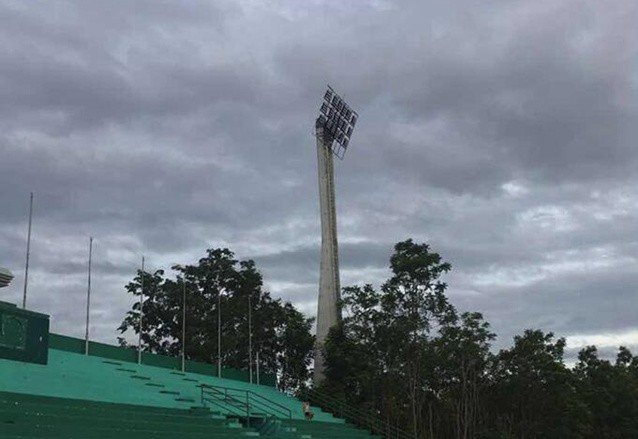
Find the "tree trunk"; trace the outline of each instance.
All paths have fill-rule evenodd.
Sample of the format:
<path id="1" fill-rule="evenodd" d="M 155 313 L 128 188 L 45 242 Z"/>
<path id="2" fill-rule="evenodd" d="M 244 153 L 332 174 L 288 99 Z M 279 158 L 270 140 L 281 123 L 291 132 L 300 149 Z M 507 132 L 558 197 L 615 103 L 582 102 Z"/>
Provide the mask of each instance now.
<path id="1" fill-rule="evenodd" d="M 417 420 L 416 397 L 416 380 L 412 380 L 411 392 L 413 425 L 414 439 L 418 439 L 418 429 Z"/>
<path id="2" fill-rule="evenodd" d="M 429 421 L 429 431 L 430 439 L 434 439 L 433 422 L 433 417 L 432 402 L 431 399 L 428 403 Z"/>

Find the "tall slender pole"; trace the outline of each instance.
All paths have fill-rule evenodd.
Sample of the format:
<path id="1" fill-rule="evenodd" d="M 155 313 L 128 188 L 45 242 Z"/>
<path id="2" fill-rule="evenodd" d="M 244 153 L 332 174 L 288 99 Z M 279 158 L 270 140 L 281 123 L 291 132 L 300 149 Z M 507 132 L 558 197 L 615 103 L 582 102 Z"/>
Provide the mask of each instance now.
<path id="1" fill-rule="evenodd" d="M 32 191 L 30 194 L 30 201 L 29 218 L 28 225 L 27 248 L 26 253 L 25 274 L 24 281 L 23 298 L 22 309 L 26 308 L 26 304 L 28 283 L 28 274 L 29 268 L 30 250 L 31 234 L 32 224 L 33 202 L 34 195 Z"/>
<path id="2" fill-rule="evenodd" d="M 253 355 L 252 346 L 252 306 L 251 295 L 249 292 L 248 299 L 248 322 L 249 354 L 249 381 L 252 385 L 253 381 L 253 362 L 252 353 Z"/>
<path id="3" fill-rule="evenodd" d="M 89 250 L 88 273 L 87 300 L 86 313 L 86 320 L 85 343 L 85 355 L 89 355 L 89 334 L 90 312 L 90 307 L 91 285 L 91 278 L 92 256 L 92 244 L 94 238 L 90 237 L 89 244 Z"/>
<path id="4" fill-rule="evenodd" d="M 341 319 L 341 314 L 338 304 L 340 297 L 340 284 L 338 250 L 334 177 L 333 154 L 331 148 L 332 138 L 318 119 L 316 126 L 316 136 L 318 160 L 319 191 L 322 235 L 317 320 L 314 378 L 315 385 L 320 383 L 324 378 L 325 365 L 323 349 L 330 328 L 338 324 Z"/>
<path id="5" fill-rule="evenodd" d="M 218 289 L 218 323 L 217 346 L 217 351 L 218 363 L 217 370 L 217 374 L 221 379 L 221 370 L 222 366 L 221 355 L 221 289 Z"/>
<path id="6" fill-rule="evenodd" d="M 184 278 L 183 283 L 183 287 L 182 322 L 182 338 L 181 367 L 181 371 L 184 372 L 185 370 L 185 354 L 186 332 L 186 283 Z"/>
<path id="7" fill-rule="evenodd" d="M 141 291 L 139 304 L 140 314 L 139 318 L 138 337 L 138 364 L 141 364 L 142 354 L 142 336 L 143 310 L 144 288 L 145 266 L 145 259 L 142 255 L 141 280 Z"/>
<path id="8" fill-rule="evenodd" d="M 260 348 L 259 348 L 256 353 L 256 384 L 259 385 L 260 385 L 260 365 L 259 358 Z"/>

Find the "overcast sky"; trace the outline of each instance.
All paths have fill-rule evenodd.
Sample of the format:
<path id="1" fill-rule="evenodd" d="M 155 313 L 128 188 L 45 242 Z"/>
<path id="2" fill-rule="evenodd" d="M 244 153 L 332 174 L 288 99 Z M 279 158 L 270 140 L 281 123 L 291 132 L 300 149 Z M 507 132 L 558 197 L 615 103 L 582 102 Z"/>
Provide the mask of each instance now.
<path id="1" fill-rule="evenodd" d="M 454 266 L 447 278 L 451 300 L 461 310 L 481 310 L 499 336 L 497 347 L 505 346 L 526 328 L 541 328 L 566 337 L 571 351 L 593 342 L 608 350 L 622 343 L 638 350 L 638 1 L 556 0 L 516 1 L 385 0 L 53 1 L 0 1 L 0 264 L 15 272 L 14 283 L 0 292 L 1 300 L 21 302 L 30 190 L 35 193 L 28 308 L 51 314 L 53 332 L 83 336 L 89 235 L 94 237 L 92 333 L 96 340 L 115 343 L 116 329 L 132 302 L 123 289 L 145 254 L 149 270 L 196 262 L 208 248 L 228 246 L 239 258 L 254 258 L 272 295 L 292 301 L 308 314 L 315 315 L 320 244 L 316 153 L 312 128 L 326 83 L 335 87 L 361 116 L 345 159 L 335 163 L 342 285 L 384 281 L 393 244 L 409 237 L 428 243 Z"/>

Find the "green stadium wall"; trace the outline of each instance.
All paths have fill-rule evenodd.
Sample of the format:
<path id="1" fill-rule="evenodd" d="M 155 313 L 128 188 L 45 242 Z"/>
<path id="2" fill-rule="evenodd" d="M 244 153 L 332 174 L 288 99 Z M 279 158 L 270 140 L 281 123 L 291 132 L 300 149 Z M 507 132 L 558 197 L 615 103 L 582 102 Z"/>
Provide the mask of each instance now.
<path id="1" fill-rule="evenodd" d="M 49 316 L 39 313 L 19 308 L 12 304 L 0 301 L 0 357 L 17 361 L 28 362 L 42 364 L 47 364 L 48 354 Z"/>
<path id="2" fill-rule="evenodd" d="M 119 361 L 137 363 L 137 351 L 134 349 L 121 347 L 89 341 L 89 355 Z M 49 348 L 64 351 L 83 354 L 85 349 L 85 341 L 77 338 L 49 333 Z M 181 371 L 181 358 L 142 352 L 142 363 L 146 365 Z M 186 372 L 195 373 L 204 375 L 217 376 L 217 367 L 211 364 L 194 361 L 186 360 L 185 365 Z M 249 371 L 226 368 L 222 368 L 221 377 L 238 381 L 249 382 Z M 276 377 L 271 374 L 260 374 L 260 384 L 265 386 L 276 387 Z"/>

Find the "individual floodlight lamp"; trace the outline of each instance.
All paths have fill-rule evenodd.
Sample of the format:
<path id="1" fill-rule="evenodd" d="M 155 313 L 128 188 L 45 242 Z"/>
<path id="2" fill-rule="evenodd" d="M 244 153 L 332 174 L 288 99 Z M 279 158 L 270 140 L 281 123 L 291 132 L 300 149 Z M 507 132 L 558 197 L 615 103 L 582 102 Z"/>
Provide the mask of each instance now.
<path id="1" fill-rule="evenodd" d="M 13 275 L 8 269 L 0 267 L 0 288 L 8 286 L 13 278 Z"/>
<path id="2" fill-rule="evenodd" d="M 348 147 L 353 131 L 358 119 L 358 113 L 350 108 L 346 102 L 328 85 L 324 98 L 319 111 L 319 115 L 317 123 L 324 127 L 324 141 L 329 144 L 330 149 L 339 159 L 343 159 Z"/>

